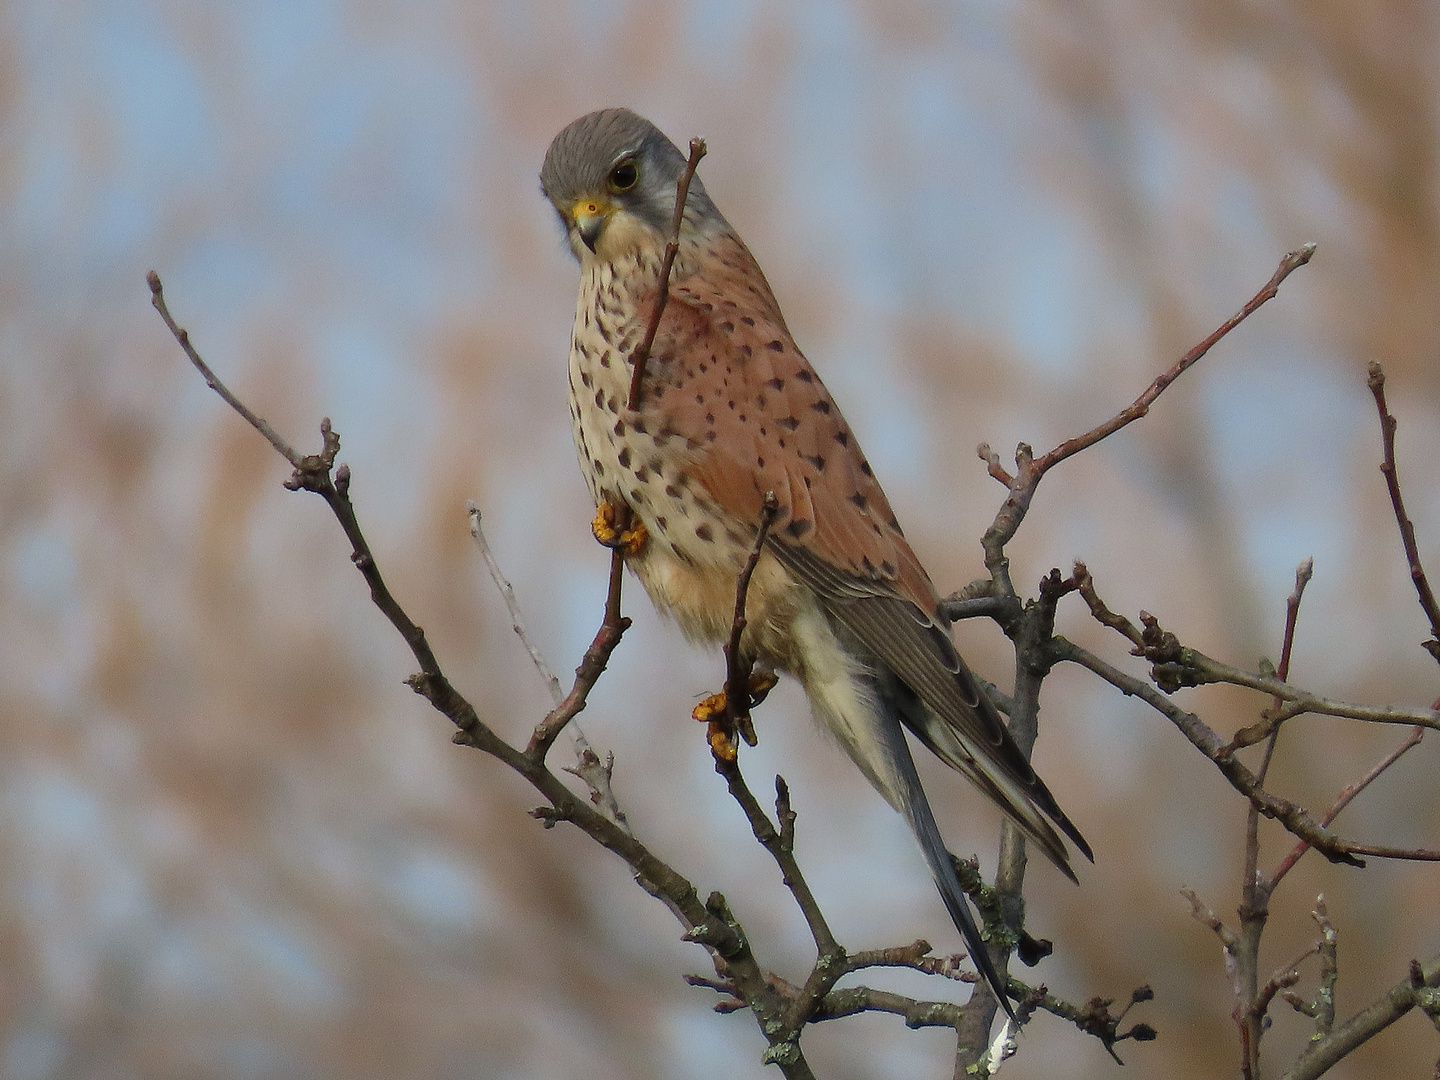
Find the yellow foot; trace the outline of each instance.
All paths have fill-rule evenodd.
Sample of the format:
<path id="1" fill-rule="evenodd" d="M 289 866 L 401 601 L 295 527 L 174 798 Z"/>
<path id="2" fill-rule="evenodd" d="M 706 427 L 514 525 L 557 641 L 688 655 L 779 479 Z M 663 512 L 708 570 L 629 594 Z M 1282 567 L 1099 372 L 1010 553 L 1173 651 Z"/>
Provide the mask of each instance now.
<path id="1" fill-rule="evenodd" d="M 723 690 L 703 699 L 692 709 L 692 718 L 707 725 L 707 739 L 715 756 L 723 760 L 733 762 L 738 756 L 737 732 L 727 713 L 727 693 Z M 778 683 L 778 678 L 773 672 L 761 670 L 751 673 L 748 686 L 751 707 L 760 703 Z M 738 733 L 748 745 L 755 746 L 758 740 L 747 710 L 747 715 L 741 718 Z"/>
<path id="2" fill-rule="evenodd" d="M 642 551 L 648 539 L 648 532 L 642 522 L 635 518 L 632 528 L 624 528 L 619 525 L 620 514 L 611 502 L 603 501 L 599 505 L 592 523 L 592 532 L 598 542 L 609 548 L 619 548 L 623 554 L 634 557 Z M 628 507 L 624 513 L 629 516 Z"/>

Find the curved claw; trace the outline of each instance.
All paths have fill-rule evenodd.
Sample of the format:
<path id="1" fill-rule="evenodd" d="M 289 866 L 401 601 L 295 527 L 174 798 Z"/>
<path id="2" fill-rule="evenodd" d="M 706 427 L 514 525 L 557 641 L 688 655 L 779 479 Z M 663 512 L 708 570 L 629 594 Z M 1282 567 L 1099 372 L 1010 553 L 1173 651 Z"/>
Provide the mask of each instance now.
<path id="1" fill-rule="evenodd" d="M 692 718 L 707 725 L 707 740 L 716 758 L 732 763 L 738 756 L 737 734 L 750 746 L 757 746 L 758 740 L 747 709 L 737 725 L 732 721 L 728 712 L 728 700 L 726 691 L 722 690 L 701 700 L 692 711 Z M 765 669 L 751 672 L 748 687 L 751 708 L 759 704 L 778 683 L 778 675 Z"/>
<path id="2" fill-rule="evenodd" d="M 619 524 L 621 517 L 615 506 L 607 500 L 598 505 L 592 524 L 592 532 L 598 542 L 606 547 L 621 550 L 624 555 L 634 557 L 643 550 L 648 540 L 648 531 L 641 520 L 634 519 L 632 527 L 624 528 Z"/>

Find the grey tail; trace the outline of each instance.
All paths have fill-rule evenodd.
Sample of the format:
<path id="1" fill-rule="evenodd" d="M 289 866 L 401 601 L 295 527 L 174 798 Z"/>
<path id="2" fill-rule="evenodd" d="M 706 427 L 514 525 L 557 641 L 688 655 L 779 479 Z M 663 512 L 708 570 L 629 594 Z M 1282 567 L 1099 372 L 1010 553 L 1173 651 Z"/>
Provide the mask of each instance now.
<path id="1" fill-rule="evenodd" d="M 901 705 L 889 691 L 896 689 L 882 684 L 877 689 L 878 704 L 885 715 L 879 731 L 890 758 L 891 774 L 897 806 L 915 835 L 945 906 L 965 942 L 971 958 L 1005 1013 L 1013 1020 L 1015 1015 L 1007 995 L 1005 982 L 993 963 L 958 876 L 952 856 L 946 846 L 923 788 L 900 721 Z"/>

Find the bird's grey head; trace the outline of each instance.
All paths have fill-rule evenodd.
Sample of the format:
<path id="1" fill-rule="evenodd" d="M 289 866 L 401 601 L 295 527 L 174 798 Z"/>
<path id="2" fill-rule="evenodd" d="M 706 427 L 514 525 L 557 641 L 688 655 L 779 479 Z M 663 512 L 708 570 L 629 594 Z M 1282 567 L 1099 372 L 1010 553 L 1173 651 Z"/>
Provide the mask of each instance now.
<path id="1" fill-rule="evenodd" d="M 628 109 L 614 108 L 590 113 L 570 123 L 551 143 L 540 174 L 542 191 L 558 213 L 576 256 L 583 262 L 588 254 L 610 259 L 638 248 L 662 247 L 669 237 L 678 183 L 687 163 L 686 157 L 654 124 Z M 686 206 L 686 224 L 725 223 L 696 177 L 690 185 Z"/>

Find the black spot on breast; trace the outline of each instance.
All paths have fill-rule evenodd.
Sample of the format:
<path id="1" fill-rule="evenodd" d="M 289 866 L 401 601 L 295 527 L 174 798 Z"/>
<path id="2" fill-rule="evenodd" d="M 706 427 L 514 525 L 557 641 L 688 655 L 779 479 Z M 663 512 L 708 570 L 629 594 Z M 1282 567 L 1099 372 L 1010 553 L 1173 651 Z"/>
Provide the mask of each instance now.
<path id="1" fill-rule="evenodd" d="M 597 389 L 594 396 L 595 404 L 598 409 L 604 406 L 604 395 L 602 390 Z"/>
<path id="2" fill-rule="evenodd" d="M 868 556 L 862 556 L 862 564 L 863 568 L 867 574 L 873 574 L 875 569 L 873 564 Z"/>
<path id="3" fill-rule="evenodd" d="M 707 442 L 714 442 L 717 437 L 717 433 L 712 429 L 707 431 L 704 437 Z"/>
<path id="4" fill-rule="evenodd" d="M 808 369 L 802 369 L 797 371 L 795 377 L 801 381 L 807 383 L 812 383 L 816 380 L 814 373 Z"/>
<path id="5" fill-rule="evenodd" d="M 613 431 L 617 437 L 623 437 L 626 431 L 626 425 L 624 419 L 619 419 L 614 426 Z"/>
<path id="6" fill-rule="evenodd" d="M 727 321 L 722 322 L 720 325 L 721 330 L 727 333 L 731 333 L 735 330 L 733 322 Z"/>
<path id="7" fill-rule="evenodd" d="M 753 356 L 753 351 L 751 345 L 745 344 L 741 346 L 739 351 L 747 358 Z"/>
<path id="8" fill-rule="evenodd" d="M 732 399 L 727 401 L 727 407 L 732 411 L 736 409 L 736 401 Z"/>
<path id="9" fill-rule="evenodd" d="M 662 532 L 668 527 L 668 519 L 664 516 L 657 516 L 655 519 L 655 524 L 658 530 Z"/>
<path id="10" fill-rule="evenodd" d="M 588 370 L 582 370 L 581 375 L 581 380 L 583 384 L 587 389 L 592 387 L 593 383 L 592 376 Z"/>
<path id="11" fill-rule="evenodd" d="M 643 505 L 646 501 L 643 491 L 639 489 L 631 489 L 630 496 L 631 502 L 637 505 Z"/>
<path id="12" fill-rule="evenodd" d="M 738 418 L 739 422 L 744 423 L 747 421 L 747 417 L 745 413 L 738 413 Z"/>
<path id="13" fill-rule="evenodd" d="M 634 471 L 635 480 L 640 483 L 644 483 L 650 474 L 649 466 L 643 465 Z"/>
<path id="14" fill-rule="evenodd" d="M 784 379 L 777 377 L 768 380 L 765 384 L 766 386 L 776 391 L 782 390 L 785 384 Z"/>
<path id="15" fill-rule="evenodd" d="M 802 477 L 804 485 L 807 490 L 811 489 L 812 485 L 812 479 L 808 476 Z"/>
<path id="16" fill-rule="evenodd" d="M 715 423 L 715 417 L 713 412 L 707 412 L 704 418 L 707 424 L 713 426 Z"/>
<path id="17" fill-rule="evenodd" d="M 849 432 L 843 429 L 836 432 L 834 436 L 835 440 L 843 447 L 848 446 L 849 440 Z"/>
<path id="18" fill-rule="evenodd" d="M 698 305 L 703 311 L 708 312 L 713 311 L 713 304 L 707 302 L 703 302 Z"/>
<path id="19" fill-rule="evenodd" d="M 766 463 L 764 456 L 757 456 L 757 467 L 764 468 Z"/>
<path id="20" fill-rule="evenodd" d="M 618 461 L 621 467 L 628 468 L 630 464 L 631 458 L 629 448 L 627 447 L 621 449 L 618 455 Z"/>
<path id="21" fill-rule="evenodd" d="M 647 434 L 647 426 L 646 421 L 642 418 L 636 416 L 631 422 L 634 431 L 641 434 Z"/>
<path id="22" fill-rule="evenodd" d="M 823 415 L 828 415 L 831 411 L 832 407 L 830 402 L 824 399 L 820 399 L 812 403 L 811 408 Z"/>
<path id="23" fill-rule="evenodd" d="M 797 418 L 793 416 L 777 419 L 777 423 L 786 430 L 793 432 L 798 428 L 799 422 Z"/>
<path id="24" fill-rule="evenodd" d="M 708 542 L 713 541 L 713 531 L 708 523 L 702 523 L 695 528 L 695 534 L 698 539 Z"/>
<path id="25" fill-rule="evenodd" d="M 618 399 L 613 396 L 606 400 L 605 405 L 606 410 L 613 414 L 618 412 Z"/>
<path id="26" fill-rule="evenodd" d="M 736 309 L 738 306 L 735 301 L 726 299 L 722 301 L 722 306 L 728 309 Z"/>
<path id="27" fill-rule="evenodd" d="M 824 471 L 826 463 L 826 459 L 820 455 L 802 455 L 803 459 L 809 462 L 819 471 Z"/>
<path id="28" fill-rule="evenodd" d="M 601 353 L 598 363 L 605 368 L 609 368 L 610 366 L 611 353 L 607 350 L 606 350 Z"/>
<path id="29" fill-rule="evenodd" d="M 778 353 L 784 351 L 785 347 L 782 341 L 778 339 L 774 339 L 766 343 L 766 348 Z"/>
<path id="30" fill-rule="evenodd" d="M 755 324 L 755 320 L 751 317 L 745 316 L 740 320 L 743 324 L 749 327 L 753 327 Z"/>
<path id="31" fill-rule="evenodd" d="M 849 496 L 849 501 L 862 510 L 866 507 L 868 501 L 865 495 L 857 492 Z"/>
<path id="32" fill-rule="evenodd" d="M 703 394 L 696 394 L 695 397 L 696 403 L 702 405 L 705 403 L 705 398 Z"/>
<path id="33" fill-rule="evenodd" d="M 603 476 L 605 472 L 604 464 L 597 458 L 592 459 L 592 465 L 597 476 Z"/>
<path id="34" fill-rule="evenodd" d="M 810 520 L 802 518 L 797 518 L 790 521 L 785 527 L 785 531 L 795 538 L 800 539 L 812 530 L 813 524 Z"/>
<path id="35" fill-rule="evenodd" d="M 677 499 L 680 497 L 681 493 L 678 487 L 673 484 L 669 484 L 664 488 L 664 493 L 669 497 L 673 499 Z"/>
<path id="36" fill-rule="evenodd" d="M 867 460 L 861 460 L 860 467 L 861 472 L 868 477 L 872 477 L 873 479 L 874 473 Z"/>
<path id="37" fill-rule="evenodd" d="M 756 405 L 758 409 L 763 410 L 766 406 L 767 399 L 763 393 L 756 396 Z"/>

